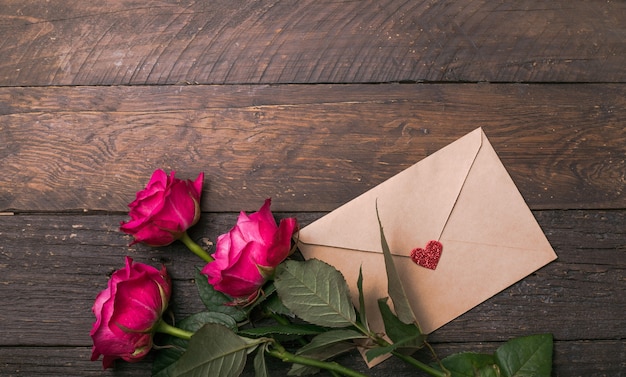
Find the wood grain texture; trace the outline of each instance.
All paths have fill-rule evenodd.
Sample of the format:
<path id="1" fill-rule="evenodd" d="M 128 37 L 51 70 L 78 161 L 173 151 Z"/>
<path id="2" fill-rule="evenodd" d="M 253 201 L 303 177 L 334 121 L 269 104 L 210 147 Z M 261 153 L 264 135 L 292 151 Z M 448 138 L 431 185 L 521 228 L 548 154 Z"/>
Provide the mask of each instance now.
<path id="1" fill-rule="evenodd" d="M 0 211 L 49 211 L 86 210 L 126 211 L 136 192 L 145 186 L 154 168 L 175 169 L 181 178 L 194 178 L 201 170 L 206 173 L 202 208 L 207 211 L 256 210 L 265 197 L 275 198 L 275 209 L 285 211 L 330 211 L 447 145 L 481 125 L 531 209 L 626 208 L 626 126 L 626 89 L 619 85 L 544 85 L 502 84 L 462 85 L 409 84 L 405 85 L 225 86 L 0 88 L 0 163 L 4 169 L 0 181 Z"/>
<path id="2" fill-rule="evenodd" d="M 135 364 L 117 362 L 114 369 L 103 371 L 100 363 L 90 362 L 91 347 L 32 347 L 6 348 L 0 347 L 0 374 L 5 377 L 29 376 L 100 377 L 149 377 L 152 357 Z M 596 342 L 576 341 L 556 341 L 553 359 L 554 371 L 553 376 L 558 377 L 570 376 L 583 377 L 612 377 L 621 376 L 626 364 L 615 360 L 626 360 L 626 343 L 622 341 L 600 341 Z M 371 377 L 407 376 L 418 377 L 428 376 L 407 365 L 396 359 L 390 359 L 372 369 L 367 369 L 358 354 L 352 353 L 336 359 L 341 364 L 366 374 Z M 454 343 L 436 344 L 435 349 L 442 356 L 471 349 L 480 352 L 493 352 L 501 343 L 470 342 L 472 343 Z M 275 359 L 268 359 L 267 362 L 272 376 L 285 376 L 290 365 Z M 246 366 L 242 377 L 253 377 L 254 373 L 251 361 Z M 32 355 L 37 355 L 38 361 L 33 360 Z M 330 375 L 322 373 L 318 375 L 325 377 Z"/>
<path id="3" fill-rule="evenodd" d="M 413 81 L 566 82 L 626 82 L 623 57 L 626 52 L 626 4 L 621 1 L 558 0 L 547 3 L 539 0 L 504 2 L 481 0 L 443 1 L 422 0 L 348 1 L 313 1 L 283 2 L 275 0 L 253 1 L 158 1 L 120 0 L 108 1 L 106 7 L 85 1 L 45 2 L 36 0 L 16 1 L 3 0 L 0 11 L 0 86 L 77 85 L 128 85 L 198 83 L 204 84 L 315 83 L 357 83 Z"/>
<path id="4" fill-rule="evenodd" d="M 554 377 L 623 377 L 626 370 L 626 241 L 626 2 L 597 0 L 511 1 L 463 0 L 320 0 L 280 1 L 110 0 L 104 4 L 86 1 L 0 0 L 0 282 L 0 376 L 149 376 L 151 356 L 137 364 L 118 362 L 115 370 L 102 371 L 100 362 L 90 362 L 92 301 L 127 254 L 143 264 L 166 265 L 174 280 L 172 311 L 179 319 L 202 309 L 192 276 L 200 260 L 177 243 L 164 248 L 128 247 L 129 237 L 117 232 L 119 221 L 127 219 L 127 205 L 147 182 L 154 169 L 176 170 L 178 178 L 194 178 L 201 170 L 206 173 L 200 223 L 191 229 L 191 237 L 204 244 L 230 229 L 240 210 L 255 211 L 266 197 L 271 197 L 277 218 L 296 216 L 304 226 L 478 127 L 482 127 L 560 258 L 432 333 L 430 339 L 441 356 L 465 350 L 491 351 L 511 337 L 546 331 L 555 334 Z M 375 377 L 416 375 L 415 370 L 394 359 L 368 371 L 355 352 L 338 361 Z M 285 375 L 289 366 L 271 359 L 270 374 Z M 250 364 L 243 377 L 255 376 Z"/>
<path id="5" fill-rule="evenodd" d="M 154 249 L 139 245 L 127 249 L 129 238 L 117 231 L 117 224 L 126 217 L 119 215 L 49 215 L 0 216 L 0 308 L 0 376 L 59 375 L 110 375 L 100 371 L 100 363 L 88 362 L 91 341 L 88 334 L 94 319 L 90 311 L 95 295 L 104 288 L 111 273 L 122 266 L 124 255 L 131 255 L 136 261 L 157 266 L 164 262 L 174 281 L 173 310 L 178 320 L 202 309 L 193 281 L 194 267 L 201 265 L 200 260 L 177 243 L 164 248 Z M 623 367 L 626 354 L 626 324 L 622 315 L 626 310 L 626 293 L 622 288 L 625 269 L 626 210 L 599 211 L 535 211 L 535 215 L 559 256 L 557 260 L 431 334 L 430 339 L 442 356 L 463 350 L 492 350 L 510 337 L 550 331 L 555 337 L 555 376 L 612 376 Z M 199 224 L 191 229 L 191 236 L 202 244 L 205 239 L 213 240 L 232 226 L 237 215 L 233 213 L 206 213 Z M 133 365 L 120 362 L 114 374 L 128 376 L 148 375 L 149 362 Z M 372 376 L 409 375 L 410 369 L 399 362 L 392 362 L 371 372 Z M 304 226 L 324 213 L 278 213 L 277 218 L 296 216 Z M 343 358 L 342 363 L 364 370 L 360 357 L 354 353 Z M 279 374 L 286 369 L 278 362 L 273 362 L 272 371 Z M 30 353 L 38 356 L 36 361 L 24 357 Z"/>

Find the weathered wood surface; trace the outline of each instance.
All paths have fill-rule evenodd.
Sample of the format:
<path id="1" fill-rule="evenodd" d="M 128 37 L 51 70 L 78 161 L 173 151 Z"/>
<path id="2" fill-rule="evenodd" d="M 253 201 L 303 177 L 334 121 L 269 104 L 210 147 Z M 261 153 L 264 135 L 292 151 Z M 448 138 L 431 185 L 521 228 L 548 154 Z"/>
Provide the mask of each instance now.
<path id="1" fill-rule="evenodd" d="M 305 225 L 479 126 L 483 128 L 560 258 L 433 333 L 430 338 L 441 357 L 462 350 L 491 351 L 510 337 L 548 331 L 555 335 L 554 376 L 623 376 L 626 371 L 626 193 L 626 1 L 540 0 L 378 1 L 165 1 L 112 0 L 103 5 L 87 1 L 0 0 L 0 215 L 0 376 L 149 376 L 151 359 L 136 364 L 118 363 L 115 371 L 101 371 L 101 363 L 89 362 L 92 300 L 127 254 L 141 262 L 167 265 L 176 285 L 171 309 L 179 318 L 201 309 L 192 278 L 198 259 L 178 244 L 155 250 L 143 246 L 127 247 L 129 239 L 116 230 L 120 221 L 126 219 L 126 207 L 155 168 L 174 169 L 180 178 L 194 178 L 199 171 L 206 171 L 202 222 L 192 229 L 193 238 L 213 240 L 232 226 L 239 210 L 256 210 L 265 197 L 273 197 L 278 217 L 295 216 Z M 367 373 L 373 376 L 415 376 L 415 371 L 392 359 Z M 365 371 L 359 355 L 343 356 L 341 363 Z M 287 366 L 273 360 L 272 375 L 285 375 Z"/>
<path id="2" fill-rule="evenodd" d="M 524 84 L 432 85 L 252 86 L 182 86 L 156 87 L 0 88 L 0 162 L 4 168 L 0 180 L 0 211 L 124 210 L 155 168 L 175 169 L 181 177 L 194 178 L 200 170 L 207 174 L 203 207 L 207 211 L 255 210 L 261 197 L 274 197 L 276 210 L 301 211 L 329 211 L 420 160 L 477 127 L 481 126 L 532 209 L 626 208 L 626 88 L 622 85 L 528 85 Z"/>
<path id="3" fill-rule="evenodd" d="M 21 347 L 4 349 L 0 357 L 1 362 L 0 371 L 5 377 L 22 376 L 78 377 L 101 376 L 146 377 L 150 375 L 150 356 L 145 360 L 136 364 L 118 363 L 115 370 L 102 371 L 100 363 L 87 362 L 91 354 L 91 347 Z M 622 341 L 573 341 L 569 342 L 555 341 L 554 365 L 557 372 L 554 376 L 617 377 L 622 376 L 626 364 L 622 361 L 619 365 L 615 360 L 626 356 L 626 344 Z M 364 368 L 362 360 L 358 356 L 351 354 L 336 359 L 339 363 L 373 377 L 407 376 L 418 377 L 414 368 L 402 364 L 392 359 L 372 369 Z M 492 352 L 502 343 L 469 342 L 471 343 L 450 343 L 434 346 L 439 351 L 443 346 L 446 352 L 440 352 L 442 356 L 471 349 L 480 352 Z M 272 376 L 285 376 L 290 366 L 275 360 L 268 360 Z M 242 377 L 254 377 L 251 363 L 248 363 Z M 329 376 L 323 373 L 318 376 Z"/>
<path id="4" fill-rule="evenodd" d="M 173 311 L 179 319 L 202 309 L 193 281 L 194 267 L 202 263 L 179 243 L 155 250 L 141 245 L 127 248 L 129 237 L 118 232 L 119 221 L 127 219 L 125 214 L 89 214 L 0 216 L 0 226 L 3 243 L 0 247 L 0 328 L 0 375 L 40 373 L 44 364 L 52 375 L 66 375 L 97 374 L 101 365 L 88 362 L 90 341 L 88 334 L 93 318 L 90 309 L 96 294 L 105 286 L 109 275 L 123 264 L 123 255 L 130 255 L 137 261 L 154 265 L 165 264 L 174 280 Z M 535 215 L 559 256 L 558 260 L 485 302 L 432 334 L 430 338 L 442 355 L 462 350 L 492 349 L 510 337 L 541 332 L 553 332 L 556 341 L 555 364 L 559 375 L 603 376 L 617 375 L 626 359 L 626 328 L 623 315 L 626 310 L 626 292 L 623 288 L 625 264 L 623 241 L 626 237 L 626 210 L 571 210 L 567 211 L 535 211 Z M 236 219 L 236 213 L 205 214 L 200 223 L 191 230 L 192 237 L 201 243 L 227 231 Z M 372 371 L 374 376 L 387 374 L 396 369 L 406 374 L 411 370 L 394 360 Z M 304 225 L 318 218 L 322 213 L 278 213 L 277 217 L 297 216 Z M 131 375 L 146 375 L 150 363 L 144 362 L 141 367 L 118 364 Z M 45 356 L 41 361 L 15 361 L 30 352 Z M 356 354 L 343 359 L 363 371 Z"/>
<path id="5" fill-rule="evenodd" d="M 17 345 L 24 346 L 36 344 L 57 345 L 60 334 L 64 334 L 64 345 L 84 346 L 93 316 L 89 310 L 95 296 L 106 284 L 109 275 L 116 269 L 123 267 L 123 255 L 129 255 L 139 262 L 166 265 L 176 284 L 174 306 L 176 315 L 185 316 L 200 310 L 202 305 L 193 286 L 194 266 L 202 266 L 202 261 L 178 243 L 165 248 L 154 249 L 141 245 L 126 247 L 131 239 L 118 231 L 119 222 L 128 218 L 121 214 L 98 215 L 20 215 L 0 217 L 0 226 L 4 243 L 0 252 L 0 286 L 8 295 L 0 296 L 0 304 L 6 309 L 0 313 L 0 330 L 5 336 L 0 339 L 0 345 Z M 504 340 L 513 333 L 533 331 L 552 331 L 559 340 L 616 339 L 625 336 L 624 319 L 618 314 L 626 312 L 626 292 L 620 284 L 626 265 L 624 258 L 626 233 L 626 211 L 540 211 L 534 213 L 560 258 L 486 303 L 441 329 L 431 336 L 432 341 L 470 342 L 478 337 L 484 341 Z M 200 223 L 192 229 L 191 235 L 202 244 L 229 230 L 236 221 L 237 213 L 205 214 Z M 568 321 L 568 327 L 560 326 L 563 320 L 560 315 L 578 307 L 584 301 L 586 308 Z M 320 213 L 291 213 L 304 225 L 319 217 Z M 33 318 L 46 318 L 51 336 L 40 338 L 41 325 L 33 322 Z M 53 297 L 46 313 L 36 310 L 47 297 Z M 516 323 L 518 328 L 507 329 L 507 324 Z M 24 331 L 34 325 L 37 332 Z"/>
<path id="6" fill-rule="evenodd" d="M 572 82 L 626 82 L 623 57 L 626 53 L 626 3 L 618 1 L 559 0 L 555 1 L 525 0 L 512 2 L 492 1 L 405 1 L 401 0 L 369 1 L 176 1 L 107 1 L 106 7 L 87 1 L 42 2 L 38 0 L 16 1 L 3 0 L 0 10 L 0 86 L 157 84 L 204 83 L 214 84 L 267 83 L 340 83 L 409 81 Z"/>

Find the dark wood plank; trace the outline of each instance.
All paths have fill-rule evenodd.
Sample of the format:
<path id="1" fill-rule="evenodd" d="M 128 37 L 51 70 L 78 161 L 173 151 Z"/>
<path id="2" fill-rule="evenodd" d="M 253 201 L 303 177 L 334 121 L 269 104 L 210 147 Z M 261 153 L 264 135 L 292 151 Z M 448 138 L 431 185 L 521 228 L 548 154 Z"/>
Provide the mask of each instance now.
<path id="1" fill-rule="evenodd" d="M 104 288 L 111 272 L 123 266 L 123 256 L 129 255 L 139 262 L 155 265 L 165 264 L 174 280 L 173 310 L 178 319 L 202 310 L 193 280 L 195 267 L 203 265 L 200 260 L 178 243 L 164 248 L 154 249 L 139 245 L 127 249 L 129 237 L 117 232 L 117 225 L 126 217 L 121 215 L 16 215 L 0 217 L 0 307 L 4 308 L 0 313 L 0 346 L 85 346 L 91 343 L 88 334 L 94 319 L 90 309 L 97 293 Z M 540 223 L 560 258 L 430 335 L 433 342 L 448 342 L 503 341 L 509 337 L 541 332 L 552 332 L 558 340 L 617 340 L 626 338 L 623 314 L 626 310 L 626 291 L 622 289 L 625 270 L 624 248 L 626 211 L 535 211 Z M 202 243 L 204 238 L 214 240 L 234 224 L 237 213 L 207 213 L 191 233 L 192 237 Z M 296 216 L 304 225 L 318 218 L 322 213 L 278 213 L 277 217 Z"/>
<path id="2" fill-rule="evenodd" d="M 89 309 L 97 292 L 103 288 L 110 273 L 121 266 L 123 255 L 130 254 L 138 261 L 155 265 L 165 263 L 174 278 L 175 292 L 173 308 L 179 318 L 201 309 L 190 277 L 198 260 L 178 244 L 156 250 L 141 246 L 126 249 L 129 238 L 117 232 L 117 225 L 124 215 L 21 215 L 0 217 L 0 258 L 0 334 L 0 376 L 61 375 L 73 376 L 102 375 L 149 376 L 150 359 L 138 364 L 118 363 L 114 371 L 101 371 L 100 363 L 88 361 L 90 350 L 89 330 L 93 319 Z M 623 313 L 626 309 L 626 296 L 620 285 L 624 275 L 624 235 L 626 211 L 577 211 L 536 211 L 535 215 L 559 255 L 559 259 L 432 334 L 430 338 L 440 356 L 466 350 L 490 352 L 509 337 L 539 332 L 553 332 L 555 339 L 554 376 L 614 376 L 623 370 L 626 353 Z M 192 237 L 201 242 L 203 238 L 213 239 L 234 224 L 236 213 L 216 214 L 208 213 L 192 231 Z M 373 376 L 415 376 L 414 370 L 395 360 L 367 372 Z M 324 213 L 278 213 L 277 217 L 297 216 L 304 225 L 313 221 Z M 341 363 L 362 371 L 366 371 L 357 353 L 341 357 Z M 276 360 L 270 360 L 273 373 L 284 374 L 287 367 Z M 248 368 L 245 377 L 254 373 Z"/>
<path id="3" fill-rule="evenodd" d="M 256 210 L 264 197 L 274 197 L 274 209 L 286 211 L 329 211 L 373 187 L 481 125 L 532 209 L 605 208 L 626 208 L 626 158 L 626 88 L 622 85 L 425 84 L 388 85 L 99 87 L 0 88 L 0 163 L 4 170 L 0 180 L 0 211 L 124 210 L 156 168 L 175 169 L 182 178 L 194 178 L 201 171 L 207 173 L 202 207 L 208 211 Z"/>
<path id="4" fill-rule="evenodd" d="M 145 377 L 150 375 L 150 357 L 138 363 L 133 364 L 117 361 L 115 368 L 103 371 L 100 362 L 89 362 L 91 348 L 84 347 L 0 347 L 0 375 L 7 377 L 28 377 L 35 376 L 96 377 L 119 376 L 130 377 Z M 560 377 L 598 377 L 619 376 L 623 371 L 626 358 L 626 343 L 622 340 L 592 342 L 580 341 L 555 341 L 554 351 L 553 375 Z M 352 353 L 337 359 L 340 363 L 373 377 L 404 376 L 420 377 L 425 375 L 395 359 L 390 359 L 372 369 L 366 369 L 358 354 Z M 493 352 L 501 343 L 456 343 L 434 344 L 435 349 L 440 356 L 470 350 L 477 352 Z M 275 359 L 268 359 L 271 376 L 285 376 L 290 364 L 285 364 Z M 243 377 L 254 377 L 251 360 L 246 366 Z M 318 376 L 329 376 L 323 373 Z"/>
<path id="5" fill-rule="evenodd" d="M 136 364 L 118 362 L 116 370 L 102 371 L 100 362 L 89 362 L 93 300 L 126 255 L 153 265 L 165 264 L 173 278 L 172 310 L 178 320 L 203 308 L 195 290 L 194 271 L 202 262 L 178 244 L 156 250 L 140 245 L 128 247 L 129 238 L 116 230 L 130 202 L 155 168 L 175 169 L 181 178 L 193 178 L 200 171 L 206 171 L 202 220 L 190 233 L 199 243 L 207 243 L 233 226 L 239 210 L 256 210 L 265 197 L 272 197 L 277 217 L 297 216 L 303 226 L 481 125 L 484 129 L 560 258 L 429 335 L 440 356 L 466 350 L 490 352 L 510 337 L 546 331 L 555 334 L 554 376 L 621 376 L 626 368 L 626 294 L 624 290 L 626 222 L 626 57 L 626 2 L 573 0 L 500 2 L 481 0 L 437 1 L 277 1 L 108 1 L 105 7 L 91 2 L 0 1 L 0 253 L 0 376 L 149 376 L 151 358 Z M 341 356 L 340 362 L 372 376 L 416 376 L 415 370 L 394 359 L 367 371 L 358 354 Z M 277 360 L 270 361 L 272 375 L 285 375 L 288 367 Z M 243 376 L 255 375 L 249 364 Z"/>
<path id="6" fill-rule="evenodd" d="M 578 0 L 497 2 L 484 0 L 440 1 L 314 1 L 280 2 L 275 0 L 191 2 L 168 0 L 147 4 L 143 0 L 108 1 L 106 7 L 83 1 L 57 3 L 29 0 L 17 2 L 4 1 L 0 9 L 0 86 L 157 84 L 198 83 L 218 84 L 265 83 L 348 83 L 414 81 L 565 82 L 626 82 L 625 58 L 626 50 L 626 4 L 621 1 L 591 1 Z"/>

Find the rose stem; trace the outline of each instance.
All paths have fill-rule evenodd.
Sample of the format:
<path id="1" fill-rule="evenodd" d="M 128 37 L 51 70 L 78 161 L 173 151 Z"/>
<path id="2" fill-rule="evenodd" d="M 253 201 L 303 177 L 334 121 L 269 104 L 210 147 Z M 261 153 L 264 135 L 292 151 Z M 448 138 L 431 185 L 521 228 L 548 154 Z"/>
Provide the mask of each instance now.
<path id="1" fill-rule="evenodd" d="M 410 356 L 402 354 L 396 351 L 391 351 L 391 354 L 397 357 L 403 361 L 409 364 L 418 368 L 432 376 L 437 377 L 450 377 L 451 375 L 448 370 L 442 371 L 438 370 L 429 366 Z M 365 331 L 364 334 L 369 334 L 370 338 L 382 346 L 388 346 L 390 345 L 387 341 L 380 337 L 374 334 Z M 426 343 L 429 347 L 434 356 L 434 350 Z"/>
<path id="2" fill-rule="evenodd" d="M 182 339 L 189 340 L 194 333 L 175 327 L 170 325 L 163 321 L 160 321 L 156 327 L 155 331 L 171 335 Z"/>
<path id="3" fill-rule="evenodd" d="M 200 246 L 192 240 L 186 232 L 181 236 L 180 241 L 184 243 L 188 248 L 190 250 L 202 259 L 208 263 L 213 262 L 214 258 L 210 255 Z"/>
<path id="4" fill-rule="evenodd" d="M 437 377 L 449 377 L 450 374 L 433 368 L 417 360 L 410 356 L 404 355 L 398 352 L 394 351 L 393 350 L 392 354 L 397 357 L 409 364 L 414 366 L 431 375 Z"/>
<path id="5" fill-rule="evenodd" d="M 367 376 L 358 372 L 343 366 L 335 362 L 327 362 L 295 355 L 285 350 L 282 346 L 277 343 L 274 343 L 275 349 L 267 351 L 268 354 L 285 362 L 295 363 L 314 367 L 326 370 L 350 377 L 367 377 Z"/>

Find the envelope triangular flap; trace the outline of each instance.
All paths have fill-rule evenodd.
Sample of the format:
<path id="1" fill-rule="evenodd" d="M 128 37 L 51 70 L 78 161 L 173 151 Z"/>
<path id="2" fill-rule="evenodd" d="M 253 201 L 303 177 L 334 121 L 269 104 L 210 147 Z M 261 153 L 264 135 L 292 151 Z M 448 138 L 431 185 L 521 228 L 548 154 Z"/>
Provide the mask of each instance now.
<path id="1" fill-rule="evenodd" d="M 418 270 L 413 263 L 396 263 L 398 273 L 408 282 L 405 286 L 408 296 L 421 299 L 411 302 L 424 332 L 431 332 L 557 258 L 555 253 L 495 151 L 484 135 L 484 141 L 467 177 L 440 239 L 445 248 L 436 271 Z"/>
<path id="2" fill-rule="evenodd" d="M 299 234 L 299 243 L 381 253 L 380 234 L 376 217 L 377 206 L 392 254 L 407 255 L 413 247 L 423 245 L 430 240 L 439 238 L 454 207 L 466 178 L 482 144 L 482 129 L 478 128 L 347 203 L 302 229 Z M 416 223 L 415 218 L 423 219 Z"/>

